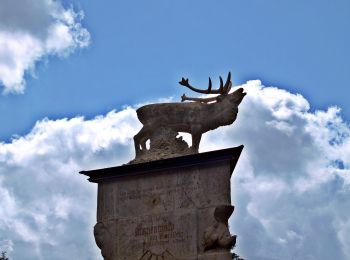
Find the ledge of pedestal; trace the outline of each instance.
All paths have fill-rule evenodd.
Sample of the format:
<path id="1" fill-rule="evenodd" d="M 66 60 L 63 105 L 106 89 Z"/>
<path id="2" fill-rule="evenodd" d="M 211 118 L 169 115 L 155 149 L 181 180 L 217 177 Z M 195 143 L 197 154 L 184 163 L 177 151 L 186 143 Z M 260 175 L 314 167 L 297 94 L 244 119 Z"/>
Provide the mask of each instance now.
<path id="1" fill-rule="evenodd" d="M 231 172 L 233 171 L 236 164 L 242 151 L 244 146 L 242 144 L 241 146 L 225 149 L 201 153 L 177 157 L 153 161 L 142 163 L 106 168 L 84 171 L 79 172 L 89 177 L 88 181 L 97 183 L 111 180 L 124 177 L 148 174 L 174 169 L 185 168 L 195 166 L 200 166 L 204 167 L 207 165 L 211 165 L 220 162 L 229 161 L 231 168 Z"/>

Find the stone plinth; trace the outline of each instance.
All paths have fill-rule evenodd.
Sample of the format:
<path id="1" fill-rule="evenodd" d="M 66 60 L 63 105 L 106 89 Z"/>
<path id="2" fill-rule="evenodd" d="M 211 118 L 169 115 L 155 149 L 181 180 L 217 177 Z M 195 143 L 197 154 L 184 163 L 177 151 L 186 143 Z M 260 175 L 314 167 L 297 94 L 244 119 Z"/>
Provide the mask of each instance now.
<path id="1" fill-rule="evenodd" d="M 90 177 L 89 181 L 98 183 L 98 197 L 97 220 L 94 230 L 95 239 L 105 260 L 141 260 L 145 259 L 156 260 L 162 259 L 167 260 L 175 259 L 180 260 L 227 260 L 232 259 L 230 250 L 236 241 L 236 236 L 230 236 L 227 221 L 233 211 L 230 196 L 230 178 L 242 150 L 243 146 L 233 148 L 137 164 L 80 172 Z"/>

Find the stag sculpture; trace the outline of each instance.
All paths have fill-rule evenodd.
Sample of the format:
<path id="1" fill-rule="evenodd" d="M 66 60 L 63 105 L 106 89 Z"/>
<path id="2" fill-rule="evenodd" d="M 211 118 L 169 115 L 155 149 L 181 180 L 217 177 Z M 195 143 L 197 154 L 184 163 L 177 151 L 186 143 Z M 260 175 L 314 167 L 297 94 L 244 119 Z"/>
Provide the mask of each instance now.
<path id="1" fill-rule="evenodd" d="M 218 94 L 217 96 L 205 98 L 196 98 L 188 97 L 183 93 L 181 101 L 186 103 L 163 103 L 146 105 L 137 109 L 137 115 L 143 126 L 139 133 L 134 136 L 136 159 L 153 150 L 168 150 L 173 148 L 165 146 L 178 146 L 175 150 L 190 151 L 190 153 L 198 153 L 199 145 L 202 134 L 206 132 L 217 128 L 221 126 L 232 124 L 236 119 L 238 111 L 238 107 L 246 94 L 242 88 L 240 88 L 229 94 L 232 86 L 231 77 L 231 73 L 229 73 L 225 84 L 220 76 L 220 87 L 217 89 L 212 89 L 212 82 L 209 77 L 209 87 L 205 90 L 196 88 L 190 85 L 188 79 L 182 78 L 179 84 L 186 87 L 195 92 L 203 94 Z M 188 147 L 184 148 L 182 139 L 176 137 L 179 132 L 184 132 L 192 135 L 192 147 Z M 150 140 L 150 150 L 146 149 L 146 140 Z M 179 155 L 187 153 L 172 151 L 171 153 Z M 167 155 L 162 157 L 171 157 Z"/>

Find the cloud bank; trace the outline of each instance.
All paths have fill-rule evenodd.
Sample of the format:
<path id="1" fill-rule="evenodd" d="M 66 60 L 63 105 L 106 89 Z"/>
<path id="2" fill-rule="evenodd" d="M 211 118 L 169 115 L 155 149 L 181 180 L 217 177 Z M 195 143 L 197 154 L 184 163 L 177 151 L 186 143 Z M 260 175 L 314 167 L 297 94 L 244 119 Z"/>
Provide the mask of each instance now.
<path id="1" fill-rule="evenodd" d="M 48 0 L 22 0 L 18 1 L 8 0 L 1 0 L 0 6 L 0 84 L 3 88 L 3 93 L 23 93 L 25 86 L 25 74 L 33 74 L 37 62 L 51 55 L 63 57 L 67 56 L 72 53 L 75 49 L 87 47 L 90 41 L 90 33 L 80 24 L 85 14 L 81 11 L 75 12 L 72 7 L 68 8 L 64 7 L 60 1 Z"/>
<path id="2" fill-rule="evenodd" d="M 233 202 L 236 208 L 232 221 L 232 228 L 239 236 L 237 251 L 247 259 L 350 259 L 350 236 L 349 229 L 350 217 L 348 213 L 350 209 L 350 127 L 341 119 L 339 107 L 331 107 L 326 111 L 310 111 L 310 104 L 300 95 L 296 95 L 277 88 L 262 88 L 260 81 L 252 81 L 243 86 L 247 90 L 248 94 L 242 106 L 236 126 L 219 129 L 218 133 L 212 132 L 205 136 L 205 147 L 211 149 L 244 144 L 245 148 L 233 177 Z"/>
<path id="3" fill-rule="evenodd" d="M 204 135 L 200 151 L 219 149 L 244 144 L 245 148 L 232 178 L 233 199 L 236 209 L 231 220 L 231 230 L 238 235 L 237 253 L 248 260 L 297 259 L 350 259 L 350 171 L 350 126 L 342 121 L 339 108 L 331 107 L 326 111 L 311 111 L 308 101 L 300 95 L 290 93 L 284 90 L 272 87 L 263 87 L 259 81 L 249 81 L 243 86 L 248 94 L 242 103 L 238 119 L 232 126 L 220 128 Z M 141 127 L 136 117 L 135 109 L 130 107 L 119 111 L 114 111 L 87 121 L 81 117 L 69 119 L 53 120 L 45 119 L 37 123 L 29 134 L 0 145 L 0 248 L 9 251 L 11 259 L 64 259 L 67 255 L 71 259 L 101 259 L 93 238 L 92 229 L 95 223 L 96 203 L 96 186 L 86 181 L 85 176 L 80 176 L 77 171 L 123 164 L 134 157 L 132 137 Z"/>

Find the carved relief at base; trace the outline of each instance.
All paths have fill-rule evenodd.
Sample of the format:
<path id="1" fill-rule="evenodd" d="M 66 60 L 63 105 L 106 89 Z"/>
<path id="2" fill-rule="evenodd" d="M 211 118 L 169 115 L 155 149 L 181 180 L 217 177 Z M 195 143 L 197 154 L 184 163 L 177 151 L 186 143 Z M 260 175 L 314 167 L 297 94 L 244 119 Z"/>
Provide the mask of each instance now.
<path id="1" fill-rule="evenodd" d="M 98 222 L 94 227 L 94 233 L 95 241 L 97 245 L 101 250 L 101 253 L 104 259 L 105 260 L 114 260 L 115 258 L 115 247 L 113 244 L 115 240 L 116 226 L 116 222 L 114 221 L 108 221 L 104 222 Z"/>
<path id="2" fill-rule="evenodd" d="M 202 243 L 204 247 L 204 251 L 226 249 L 230 250 L 236 243 L 236 235 L 232 236 L 229 231 L 228 224 L 228 220 L 234 210 L 234 207 L 230 205 L 222 205 L 224 206 L 219 206 L 215 208 L 214 215 L 215 220 L 212 226 L 209 226 L 205 231 L 203 235 L 203 239 Z"/>

